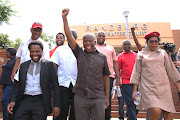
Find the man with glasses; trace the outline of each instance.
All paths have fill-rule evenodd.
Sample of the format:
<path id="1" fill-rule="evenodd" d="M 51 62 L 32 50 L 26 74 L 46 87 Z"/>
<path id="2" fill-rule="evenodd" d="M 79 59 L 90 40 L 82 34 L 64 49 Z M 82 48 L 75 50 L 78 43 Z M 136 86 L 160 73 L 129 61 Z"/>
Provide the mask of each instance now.
<path id="1" fill-rule="evenodd" d="M 18 80 L 18 74 L 16 74 L 16 72 L 18 69 L 21 63 L 22 63 L 26 61 L 31 59 L 30 57 L 30 53 L 28 49 L 28 46 L 31 41 L 35 40 L 39 40 L 43 44 L 44 48 L 42 56 L 43 57 L 47 59 L 49 59 L 49 47 L 45 41 L 44 41 L 40 38 L 42 31 L 43 27 L 41 23 L 37 22 L 34 22 L 32 26 L 32 28 L 30 28 L 31 34 L 32 34 L 30 39 L 27 41 L 23 41 L 20 45 L 16 54 L 17 58 L 16 62 L 11 75 L 11 80 L 13 81 L 15 80 L 13 79 Z"/>

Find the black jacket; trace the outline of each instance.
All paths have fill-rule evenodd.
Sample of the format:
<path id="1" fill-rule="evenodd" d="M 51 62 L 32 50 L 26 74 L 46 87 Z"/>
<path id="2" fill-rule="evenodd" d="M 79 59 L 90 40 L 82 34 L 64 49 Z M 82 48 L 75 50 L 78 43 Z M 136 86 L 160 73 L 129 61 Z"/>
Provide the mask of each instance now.
<path id="1" fill-rule="evenodd" d="M 2 66 L 2 70 L 3 70 L 1 75 L 0 84 L 4 85 L 5 84 L 13 84 L 13 82 L 12 82 L 10 77 L 12 73 L 12 71 L 16 61 L 16 57 L 14 57 L 10 59 Z"/>
<path id="2" fill-rule="evenodd" d="M 54 63 L 44 59 L 43 58 L 41 62 L 40 79 L 40 84 L 42 92 L 43 100 L 44 105 L 46 113 L 48 114 L 52 113 L 51 101 L 52 95 L 51 89 L 53 88 L 54 93 L 53 106 L 55 107 L 59 107 L 61 106 L 60 95 L 60 90 L 58 82 L 57 71 L 55 66 Z M 19 81 L 14 84 L 14 88 L 12 97 L 11 102 L 15 102 L 16 104 L 15 108 L 18 107 L 18 103 L 22 101 L 20 100 L 23 98 L 25 87 L 26 82 L 27 78 L 27 72 L 30 64 L 30 60 L 21 64 L 19 72 Z"/>

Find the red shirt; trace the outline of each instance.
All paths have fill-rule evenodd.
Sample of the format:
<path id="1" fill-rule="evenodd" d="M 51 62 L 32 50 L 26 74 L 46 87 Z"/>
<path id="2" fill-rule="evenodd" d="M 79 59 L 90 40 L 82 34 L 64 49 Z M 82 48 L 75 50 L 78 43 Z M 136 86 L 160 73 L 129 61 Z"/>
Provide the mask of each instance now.
<path id="1" fill-rule="evenodd" d="M 130 81 L 131 74 L 134 66 L 137 53 L 135 53 L 132 51 L 129 52 L 131 53 L 126 53 L 125 51 L 121 53 L 117 56 L 118 61 L 117 59 L 117 62 L 119 67 L 121 78 L 122 76 L 122 84 L 131 84 Z"/>
<path id="2" fill-rule="evenodd" d="M 55 48 L 50 50 L 49 53 L 50 51 L 50 59 L 51 57 L 57 48 L 57 45 Z"/>

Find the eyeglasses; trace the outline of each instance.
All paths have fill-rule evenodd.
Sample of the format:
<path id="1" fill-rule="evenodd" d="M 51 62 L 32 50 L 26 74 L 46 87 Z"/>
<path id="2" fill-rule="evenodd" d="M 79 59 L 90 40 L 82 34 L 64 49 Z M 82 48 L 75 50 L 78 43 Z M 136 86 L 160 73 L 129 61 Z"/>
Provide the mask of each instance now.
<path id="1" fill-rule="evenodd" d="M 160 42 L 157 40 L 150 40 L 148 42 L 152 43 L 150 44 L 155 44 L 153 43 L 157 44 Z"/>

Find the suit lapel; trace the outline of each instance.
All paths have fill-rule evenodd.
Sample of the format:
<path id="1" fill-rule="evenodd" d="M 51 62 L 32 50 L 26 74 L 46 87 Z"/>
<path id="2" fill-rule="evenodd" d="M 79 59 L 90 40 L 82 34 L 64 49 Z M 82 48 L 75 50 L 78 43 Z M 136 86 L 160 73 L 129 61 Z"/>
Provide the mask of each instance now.
<path id="1" fill-rule="evenodd" d="M 23 74 L 24 76 L 25 77 L 21 76 L 22 78 L 24 88 L 23 91 L 25 89 L 25 85 L 27 78 L 27 72 L 30 64 L 30 60 L 26 62 L 23 66 L 21 72 L 22 72 L 22 76 Z"/>
<path id="2" fill-rule="evenodd" d="M 41 64 L 40 77 L 40 83 L 42 83 L 42 81 L 45 71 L 46 65 L 47 67 L 47 61 L 46 63 L 44 59 L 42 59 Z"/>

